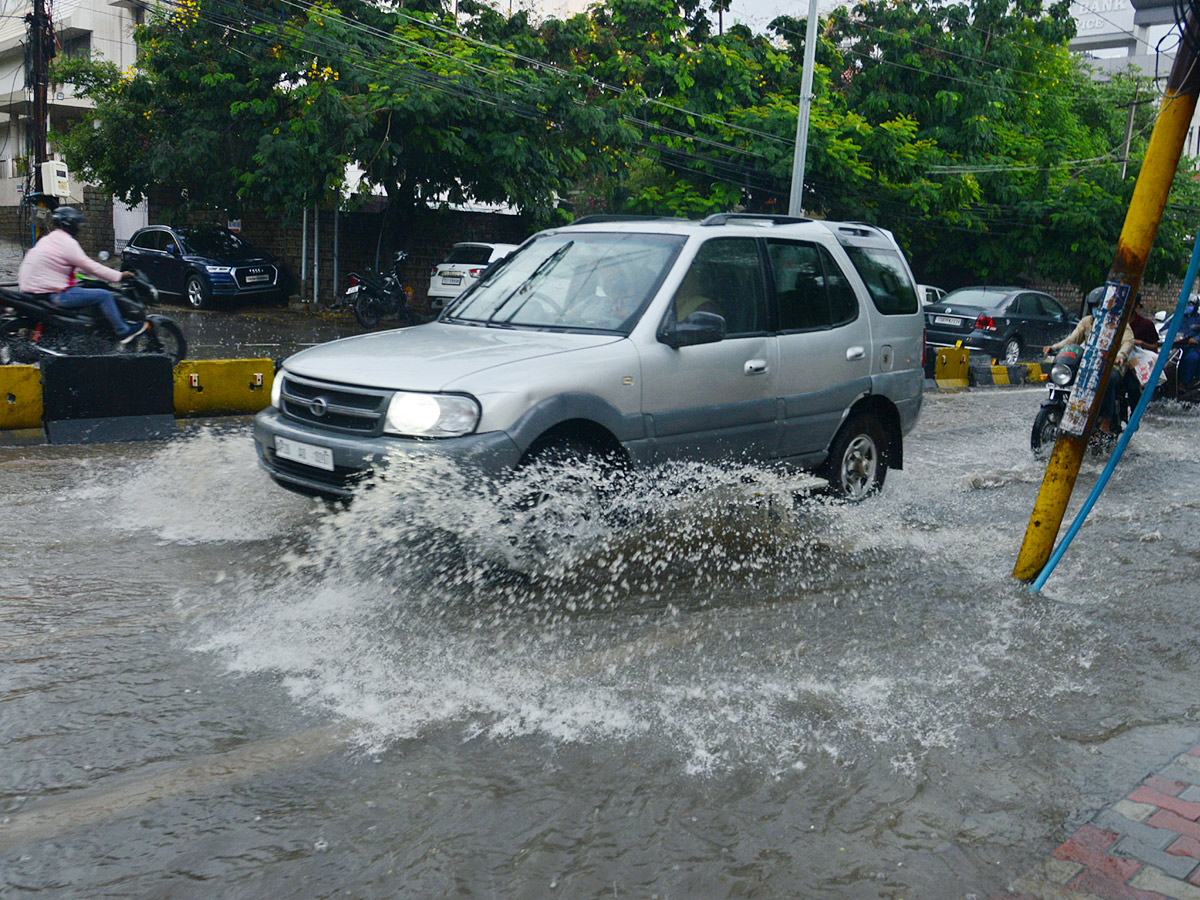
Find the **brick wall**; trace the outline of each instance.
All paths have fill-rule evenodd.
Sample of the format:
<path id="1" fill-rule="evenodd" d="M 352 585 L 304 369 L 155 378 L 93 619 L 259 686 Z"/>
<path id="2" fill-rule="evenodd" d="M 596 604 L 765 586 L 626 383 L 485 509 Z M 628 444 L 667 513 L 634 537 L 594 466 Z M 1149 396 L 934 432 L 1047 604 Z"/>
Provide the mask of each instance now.
<path id="1" fill-rule="evenodd" d="M 1031 276 L 1019 280 L 1022 286 L 1049 294 L 1059 300 L 1071 311 L 1079 312 L 1086 292 L 1098 285 L 1091 285 L 1085 289 L 1075 284 L 1051 281 Z M 1174 310 L 1182 287 L 1182 279 L 1173 279 L 1162 285 L 1143 283 L 1139 288 L 1138 294 L 1149 316 L 1159 309 Z"/>

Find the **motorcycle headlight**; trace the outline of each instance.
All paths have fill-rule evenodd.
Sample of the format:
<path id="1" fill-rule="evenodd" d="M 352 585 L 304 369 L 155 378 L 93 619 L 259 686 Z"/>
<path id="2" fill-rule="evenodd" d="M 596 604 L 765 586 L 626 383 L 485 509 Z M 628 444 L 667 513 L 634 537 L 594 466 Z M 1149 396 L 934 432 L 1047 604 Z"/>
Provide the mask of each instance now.
<path id="1" fill-rule="evenodd" d="M 479 404 L 472 398 L 464 395 L 438 394 L 398 391 L 393 396 L 389 404 L 384 425 L 384 432 L 397 435 L 421 437 L 453 437 L 471 433 L 478 424 L 480 413 Z"/>
<path id="2" fill-rule="evenodd" d="M 1049 376 L 1050 380 L 1056 385 L 1061 386 L 1068 386 L 1072 381 L 1074 376 L 1074 372 L 1072 368 L 1061 363 L 1057 363 L 1052 366 Z"/>
<path id="3" fill-rule="evenodd" d="M 278 410 L 280 408 L 282 388 L 284 377 L 283 371 L 279 371 L 275 375 L 273 379 L 271 391 L 271 406 Z"/>

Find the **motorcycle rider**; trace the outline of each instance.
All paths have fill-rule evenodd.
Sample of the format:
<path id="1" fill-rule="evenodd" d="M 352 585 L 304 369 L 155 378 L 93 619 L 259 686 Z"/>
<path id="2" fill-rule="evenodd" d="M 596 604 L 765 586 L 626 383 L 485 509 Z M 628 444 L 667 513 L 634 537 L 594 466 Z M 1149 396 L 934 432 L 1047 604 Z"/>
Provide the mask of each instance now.
<path id="1" fill-rule="evenodd" d="M 1135 338 L 1131 329 L 1127 326 L 1123 329 L 1119 348 L 1114 365 L 1114 370 L 1110 375 L 1104 395 L 1101 400 L 1097 430 L 1103 433 L 1112 433 L 1112 420 L 1116 412 L 1118 384 L 1123 383 L 1126 364 L 1135 346 Z M 1043 347 L 1043 356 L 1050 356 L 1070 344 L 1084 345 L 1089 337 L 1095 319 L 1094 312 L 1104 297 L 1105 287 L 1100 287 L 1089 292 L 1086 299 L 1088 314 L 1081 318 L 1073 331 L 1065 338 L 1053 344 Z"/>
<path id="2" fill-rule="evenodd" d="M 70 206 L 58 206 L 51 214 L 54 229 L 39 239 L 23 258 L 18 271 L 18 288 L 21 292 L 47 296 L 52 305 L 65 309 L 98 306 L 108 320 L 121 345 L 127 344 L 148 328 L 145 322 L 132 327 L 123 320 L 112 293 L 102 288 L 89 288 L 76 285 L 75 272 L 80 270 L 104 281 L 115 283 L 134 277 L 132 272 L 122 272 L 107 267 L 89 258 L 77 240 L 77 236 L 86 219 L 82 212 Z"/>
<path id="3" fill-rule="evenodd" d="M 1182 351 L 1177 370 L 1178 383 L 1181 390 L 1190 388 L 1200 375 L 1200 300 L 1193 298 L 1185 309 L 1174 345 L 1180 347 Z"/>

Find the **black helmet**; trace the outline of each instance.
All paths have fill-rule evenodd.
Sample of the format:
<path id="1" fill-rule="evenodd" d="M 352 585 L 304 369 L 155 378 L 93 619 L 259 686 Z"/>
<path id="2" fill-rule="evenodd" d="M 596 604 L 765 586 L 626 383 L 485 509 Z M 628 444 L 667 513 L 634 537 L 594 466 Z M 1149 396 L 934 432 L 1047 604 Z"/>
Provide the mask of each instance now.
<path id="1" fill-rule="evenodd" d="M 1086 308 L 1090 311 L 1100 304 L 1104 298 L 1106 286 L 1101 286 L 1091 290 L 1087 295 L 1085 301 Z"/>
<path id="2" fill-rule="evenodd" d="M 51 219 L 56 228 L 62 229 L 72 236 L 77 236 L 80 229 L 86 221 L 84 214 L 77 209 L 67 206 L 61 206 L 54 209 L 51 215 Z"/>

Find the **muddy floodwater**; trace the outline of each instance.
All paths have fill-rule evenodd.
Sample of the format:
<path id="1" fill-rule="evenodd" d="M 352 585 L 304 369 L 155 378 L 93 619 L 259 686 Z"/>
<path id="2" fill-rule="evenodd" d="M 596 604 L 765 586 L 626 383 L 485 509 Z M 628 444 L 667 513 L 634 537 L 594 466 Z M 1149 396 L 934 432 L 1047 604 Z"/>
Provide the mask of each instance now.
<path id="1" fill-rule="evenodd" d="M 509 513 L 490 488 L 442 470 L 397 464 L 360 505 L 333 508 L 278 490 L 257 467 L 247 422 L 192 427 L 168 443 L 0 449 L 0 897 L 17 898 L 702 898 L 986 898 L 1023 873 L 1099 809 L 1200 738 L 1200 588 L 1198 414 L 1174 408 L 1152 412 L 1079 537 L 1039 596 L 1009 578 L 1044 470 L 1028 453 L 1028 431 L 1042 392 L 1015 389 L 932 395 L 883 496 L 857 506 L 791 501 L 796 482 L 737 467 L 664 469 L 630 487 L 621 516 L 580 518 L 565 536 Z M 1103 466 L 1089 458 L 1078 481 L 1072 514 Z"/>

